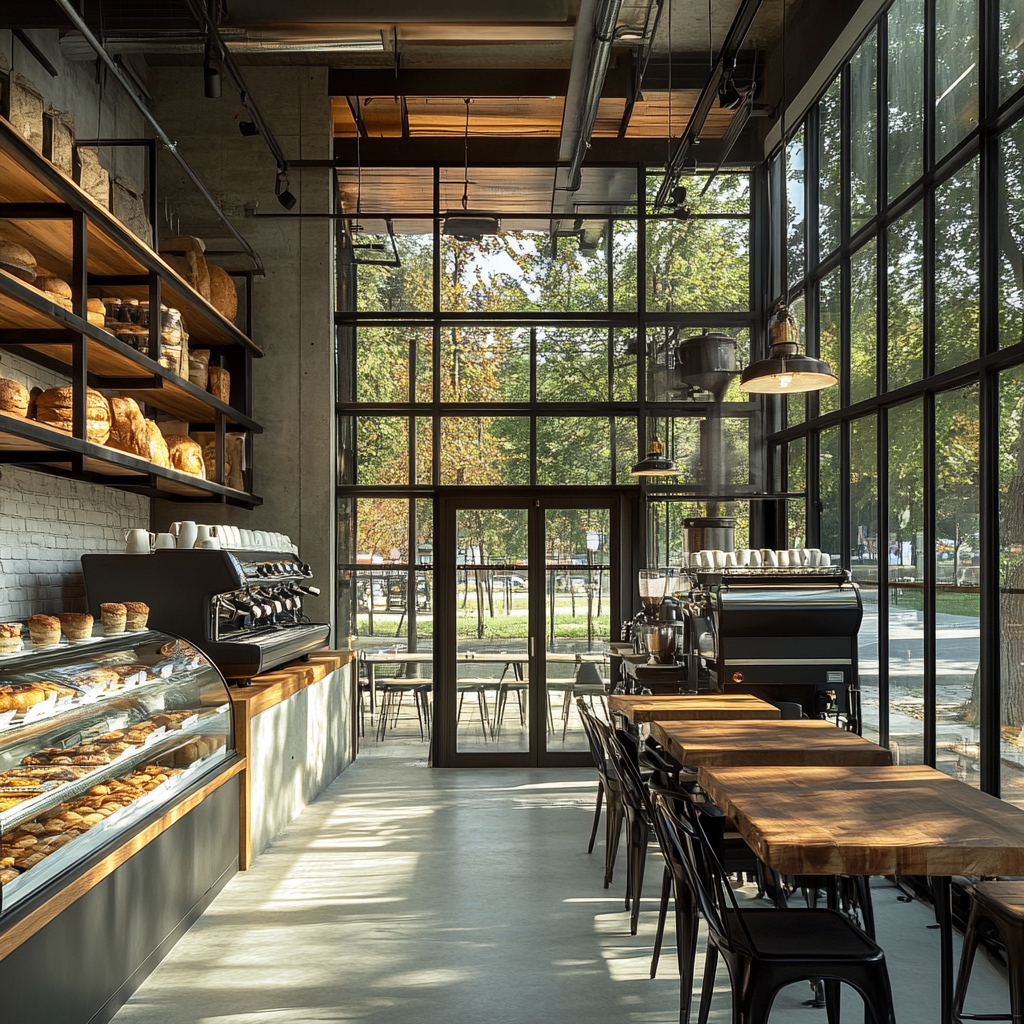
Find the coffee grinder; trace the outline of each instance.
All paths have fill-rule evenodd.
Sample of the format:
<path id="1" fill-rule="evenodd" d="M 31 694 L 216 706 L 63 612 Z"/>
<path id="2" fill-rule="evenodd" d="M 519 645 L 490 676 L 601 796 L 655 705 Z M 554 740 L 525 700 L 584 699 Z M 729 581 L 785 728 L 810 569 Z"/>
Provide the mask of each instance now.
<path id="1" fill-rule="evenodd" d="M 680 603 L 676 595 L 684 593 L 688 586 L 688 578 L 680 569 L 643 569 L 638 574 L 638 587 L 643 607 L 628 625 L 635 652 L 649 654 L 653 664 L 673 664 L 677 653 L 685 650 L 685 622 Z"/>

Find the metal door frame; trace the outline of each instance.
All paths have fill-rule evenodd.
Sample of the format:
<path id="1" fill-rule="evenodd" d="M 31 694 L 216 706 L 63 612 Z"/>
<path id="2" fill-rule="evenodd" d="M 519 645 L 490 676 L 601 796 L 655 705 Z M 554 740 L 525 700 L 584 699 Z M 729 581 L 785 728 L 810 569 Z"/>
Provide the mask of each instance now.
<path id="1" fill-rule="evenodd" d="M 434 721 L 431 764 L 436 767 L 584 767 L 593 763 L 589 751 L 551 752 L 541 748 L 546 734 L 544 654 L 546 587 L 537 587 L 532 581 L 546 577 L 543 511 L 550 509 L 596 508 L 609 510 L 609 575 L 609 621 L 615 629 L 623 607 L 631 607 L 632 566 L 638 556 L 637 548 L 639 496 L 636 488 L 450 488 L 438 493 L 435 509 Z M 456 510 L 461 508 L 524 509 L 528 512 L 528 567 L 531 577 L 528 619 L 529 637 L 534 638 L 529 663 L 530 686 L 528 705 L 529 750 L 521 752 L 457 751 L 457 639 L 455 633 L 456 571 Z"/>

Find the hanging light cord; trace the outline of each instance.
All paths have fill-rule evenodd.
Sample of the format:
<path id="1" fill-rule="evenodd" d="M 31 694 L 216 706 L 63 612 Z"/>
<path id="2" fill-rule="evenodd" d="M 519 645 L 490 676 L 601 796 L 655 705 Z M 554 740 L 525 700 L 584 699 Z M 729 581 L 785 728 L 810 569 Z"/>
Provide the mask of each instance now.
<path id="1" fill-rule="evenodd" d="M 784 302 L 787 309 L 789 305 L 789 287 L 787 246 L 789 206 L 788 193 L 786 119 L 787 20 L 786 13 L 786 0 L 782 2 L 782 34 L 781 39 L 782 61 L 782 76 L 780 128 L 782 141 L 781 162 L 782 209 L 780 213 L 781 239 L 780 255 L 781 259 L 780 268 L 782 276 Z"/>
<path id="2" fill-rule="evenodd" d="M 666 167 L 666 172 L 671 162 L 672 138 L 672 100 L 673 96 L 672 87 L 672 74 L 673 70 L 672 57 L 672 1 L 668 0 L 668 121 Z"/>
<path id="3" fill-rule="evenodd" d="M 468 143 L 470 108 L 470 104 L 471 100 L 467 97 L 464 101 L 466 114 L 465 121 L 464 146 L 464 192 L 462 198 L 462 209 L 466 212 L 468 205 L 468 188 L 469 184 L 468 171 Z"/>

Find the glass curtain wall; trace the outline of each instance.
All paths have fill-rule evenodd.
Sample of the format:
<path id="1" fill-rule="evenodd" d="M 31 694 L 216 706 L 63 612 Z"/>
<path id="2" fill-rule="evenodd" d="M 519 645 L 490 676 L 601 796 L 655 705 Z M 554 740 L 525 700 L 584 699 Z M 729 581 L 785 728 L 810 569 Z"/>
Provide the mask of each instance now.
<path id="1" fill-rule="evenodd" d="M 646 485 L 651 562 L 679 564 L 682 516 L 708 514 L 710 505 L 696 496 L 723 490 L 741 495 L 760 482 L 760 403 L 739 392 L 735 378 L 716 396 L 688 386 L 676 373 L 675 350 L 680 343 L 707 330 L 725 333 L 736 341 L 738 367 L 745 366 L 759 340 L 752 284 L 752 172 L 686 177 L 691 214 L 683 220 L 652 206 L 662 175 L 645 167 L 585 169 L 580 198 L 602 196 L 576 218 L 556 220 L 551 210 L 554 169 L 484 168 L 470 173 L 470 187 L 493 182 L 485 206 L 501 216 L 501 231 L 475 240 L 444 234 L 445 211 L 459 207 L 464 168 L 375 169 L 342 182 L 342 197 L 368 180 L 401 182 L 381 197 L 356 192 L 360 215 L 338 219 L 337 341 L 339 374 L 339 632 L 367 651 L 428 654 L 434 647 L 433 567 L 435 500 L 447 488 L 640 487 L 630 471 L 655 432 L 680 464 L 680 476 L 671 486 Z M 745 538 L 749 502 L 711 503 L 711 514 L 736 514 Z M 501 642 L 499 623 L 467 621 L 474 638 Z M 522 194 L 546 173 L 550 179 L 534 210 L 523 206 Z M 434 197 L 418 207 L 402 206 L 404 191 Z M 571 615 L 584 614 L 585 605 L 566 591 Z M 608 202 L 606 181 L 618 184 L 620 201 Z M 525 600 L 512 589 L 509 608 Z M 718 437 L 710 458 L 706 437 Z"/>
<path id="2" fill-rule="evenodd" d="M 839 555 L 861 585 L 866 613 L 859 642 L 866 734 L 891 745 L 901 763 L 924 763 L 1024 806 L 1024 530 L 1021 525 L 1024 502 L 1024 88 L 1024 5 L 1017 0 L 895 0 L 872 26 L 796 129 L 791 140 L 817 155 L 822 171 L 806 190 L 807 205 L 790 224 L 791 288 L 815 312 L 805 344 L 841 370 L 841 386 L 792 403 L 783 428 L 768 439 L 789 457 L 776 462 L 781 487 L 803 482 L 805 454 L 817 453 L 806 530 Z M 803 524 L 791 512 L 790 532 Z"/>

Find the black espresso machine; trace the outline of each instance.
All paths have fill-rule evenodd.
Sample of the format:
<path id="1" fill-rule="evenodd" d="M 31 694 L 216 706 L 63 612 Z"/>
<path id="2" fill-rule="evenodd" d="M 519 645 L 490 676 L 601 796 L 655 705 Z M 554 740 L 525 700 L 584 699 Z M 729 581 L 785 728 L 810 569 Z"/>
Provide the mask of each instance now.
<path id="1" fill-rule="evenodd" d="M 749 693 L 770 701 L 797 704 L 808 717 L 836 717 L 857 733 L 862 729 L 857 657 L 857 635 L 864 615 L 860 591 L 847 570 L 837 567 L 802 566 L 789 568 L 736 567 L 694 572 L 695 586 L 686 605 L 693 660 L 710 688 L 726 692 Z"/>
<path id="2" fill-rule="evenodd" d="M 159 549 L 149 554 L 86 554 L 81 557 L 89 611 L 99 621 L 102 602 L 142 601 L 150 607 L 149 626 L 178 634 L 203 651 L 229 680 L 246 686 L 254 676 L 328 645 L 330 625 L 310 622 L 303 613 L 303 599 L 321 592 L 307 583 L 313 572 L 292 553 L 190 549 Z"/>

